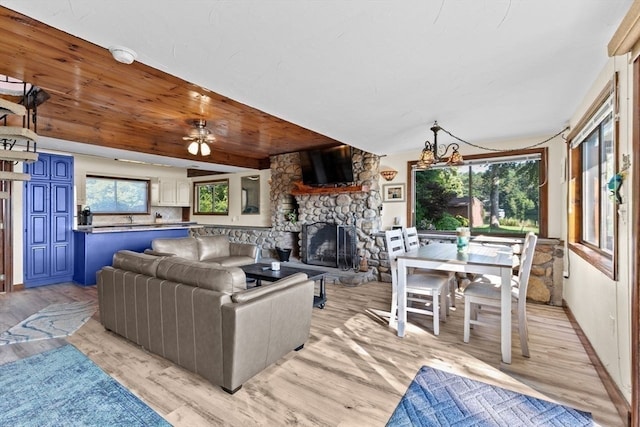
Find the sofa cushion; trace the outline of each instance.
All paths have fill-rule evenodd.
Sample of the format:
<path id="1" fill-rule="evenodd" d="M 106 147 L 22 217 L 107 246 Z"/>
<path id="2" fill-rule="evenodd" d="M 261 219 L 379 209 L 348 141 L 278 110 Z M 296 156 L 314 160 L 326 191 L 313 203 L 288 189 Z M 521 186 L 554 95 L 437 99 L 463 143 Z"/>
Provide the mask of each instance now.
<path id="1" fill-rule="evenodd" d="M 112 266 L 119 269 L 126 270 L 150 276 L 156 276 L 158 264 L 161 259 L 155 256 L 150 255 L 127 250 L 122 250 L 115 253 L 113 257 Z"/>
<path id="2" fill-rule="evenodd" d="M 198 245 L 196 241 L 193 237 L 187 237 L 183 238 L 166 238 L 154 239 L 152 242 L 152 250 L 156 252 L 168 254 L 174 254 L 175 256 L 189 260 L 198 260 Z"/>
<path id="3" fill-rule="evenodd" d="M 255 263 L 255 261 L 253 258 L 245 256 L 227 256 L 229 257 L 215 258 L 206 260 L 207 263 L 214 262 L 223 266 L 228 267 L 236 267 L 243 266 Z"/>
<path id="4" fill-rule="evenodd" d="M 300 282 L 307 280 L 307 275 L 303 273 L 297 273 L 272 283 L 249 289 L 235 293 L 231 297 L 233 302 L 238 303 L 246 302 L 270 293 L 274 292 Z"/>
<path id="5" fill-rule="evenodd" d="M 208 263 L 188 260 L 177 257 L 167 257 L 165 258 L 159 258 L 159 262 L 156 274 L 158 278 L 184 284 L 222 292 L 229 294 L 246 289 L 246 277 L 244 273 L 241 269 L 233 267 L 224 267 Z"/>
<path id="6" fill-rule="evenodd" d="M 230 255 L 229 244 L 229 238 L 225 235 L 217 235 L 215 236 L 200 236 L 196 238 L 200 261 L 205 261 L 220 258 L 227 257 Z"/>

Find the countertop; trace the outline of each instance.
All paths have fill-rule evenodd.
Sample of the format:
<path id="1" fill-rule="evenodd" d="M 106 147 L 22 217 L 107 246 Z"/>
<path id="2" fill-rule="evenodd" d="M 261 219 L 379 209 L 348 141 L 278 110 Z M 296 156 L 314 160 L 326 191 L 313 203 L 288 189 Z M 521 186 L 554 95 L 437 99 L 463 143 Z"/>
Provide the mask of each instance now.
<path id="1" fill-rule="evenodd" d="M 80 225 L 73 231 L 85 233 L 104 233 L 125 232 L 145 231 L 163 229 L 161 230 L 173 229 L 196 228 L 203 227 L 195 222 L 169 222 L 157 223 L 153 222 L 151 223 L 122 223 L 102 225 L 98 225 L 84 226 Z"/>

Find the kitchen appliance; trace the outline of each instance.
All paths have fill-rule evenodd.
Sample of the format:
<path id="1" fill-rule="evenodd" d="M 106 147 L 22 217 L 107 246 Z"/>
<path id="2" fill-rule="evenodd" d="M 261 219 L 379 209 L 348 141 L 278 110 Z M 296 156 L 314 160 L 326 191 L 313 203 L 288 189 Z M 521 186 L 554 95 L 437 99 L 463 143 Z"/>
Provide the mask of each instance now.
<path id="1" fill-rule="evenodd" d="M 91 211 L 90 212 L 90 207 L 86 207 L 80 212 L 79 219 L 79 225 L 92 225 L 92 217 L 93 215 Z"/>

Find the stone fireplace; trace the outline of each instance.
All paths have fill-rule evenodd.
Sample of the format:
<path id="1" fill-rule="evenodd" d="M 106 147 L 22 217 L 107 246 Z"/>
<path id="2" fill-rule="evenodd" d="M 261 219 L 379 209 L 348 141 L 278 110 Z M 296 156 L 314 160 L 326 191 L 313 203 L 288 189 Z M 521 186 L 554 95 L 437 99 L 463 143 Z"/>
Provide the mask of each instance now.
<path id="1" fill-rule="evenodd" d="M 298 189 L 295 184 L 303 181 L 299 153 L 290 153 L 271 157 L 271 208 L 273 231 L 279 233 L 285 240 L 287 233 L 297 237 L 297 247 L 293 247 L 293 254 L 298 253 L 302 262 L 331 262 L 333 267 L 348 268 L 356 267 L 361 257 L 365 257 L 377 277 L 378 254 L 380 250 L 373 235 L 380 230 L 382 201 L 379 189 L 379 156 L 353 148 L 353 166 L 355 186 L 337 186 L 319 193 Z M 329 249 L 326 245 L 313 250 L 320 249 L 321 255 L 307 252 L 306 245 L 315 244 L 305 234 L 303 229 L 314 224 L 327 224 L 332 231 L 325 232 L 335 236 L 335 248 Z M 344 240 L 345 236 L 349 236 L 338 251 L 337 240 Z M 331 251 L 335 260 L 328 261 L 328 255 Z M 345 233 L 340 237 L 338 229 Z M 279 242 L 275 246 L 281 246 Z"/>

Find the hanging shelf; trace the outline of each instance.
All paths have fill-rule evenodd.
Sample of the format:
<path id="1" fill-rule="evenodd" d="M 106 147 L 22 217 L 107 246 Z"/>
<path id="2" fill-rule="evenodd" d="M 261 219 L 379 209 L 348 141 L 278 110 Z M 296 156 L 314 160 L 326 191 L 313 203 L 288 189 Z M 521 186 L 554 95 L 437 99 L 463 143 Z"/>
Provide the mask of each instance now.
<path id="1" fill-rule="evenodd" d="M 19 162 L 30 163 L 37 161 L 38 157 L 38 153 L 27 151 L 3 150 L 0 149 L 0 160 L 9 161 Z"/>
<path id="2" fill-rule="evenodd" d="M 23 105 L 12 102 L 5 99 L 0 98 L 0 114 L 10 114 L 22 116 L 25 116 L 26 112 L 26 108 Z"/>

